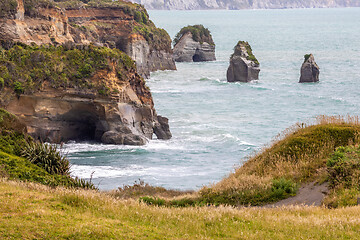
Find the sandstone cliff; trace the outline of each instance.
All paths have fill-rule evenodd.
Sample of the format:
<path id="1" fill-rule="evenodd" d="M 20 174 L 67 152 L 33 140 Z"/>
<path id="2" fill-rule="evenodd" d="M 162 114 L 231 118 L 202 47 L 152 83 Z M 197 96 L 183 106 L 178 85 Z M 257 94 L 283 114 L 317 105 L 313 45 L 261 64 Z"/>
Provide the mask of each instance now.
<path id="1" fill-rule="evenodd" d="M 210 9 L 229 9 L 233 10 L 240 9 L 273 9 L 296 8 L 324 8 L 347 7 L 360 7 L 360 1 L 356 0 L 287 0 L 205 0 L 207 1 L 199 0 L 173 0 L 169 1 L 165 0 L 131 0 L 134 2 L 144 5 L 148 9 L 176 10 L 197 10 L 201 9 L 205 10 Z"/>
<path id="2" fill-rule="evenodd" d="M 4 0 L 0 5 L 0 39 L 18 41 L 27 44 L 59 44 L 70 43 L 83 45 L 92 43 L 98 46 L 106 46 L 112 48 L 118 48 L 126 53 L 136 61 L 138 72 L 144 77 L 148 77 L 151 71 L 170 69 L 176 69 L 172 55 L 171 44 L 171 39 L 165 30 L 157 28 L 149 19 L 147 12 L 142 6 L 120 1 L 103 0 L 99 1 L 92 0 L 83 2 L 78 0 L 67 1 L 67 0 L 60 1 L 46 0 L 37 1 L 33 0 Z"/>
<path id="3" fill-rule="evenodd" d="M 234 52 L 230 59 L 230 64 L 227 71 L 227 82 L 234 82 L 238 81 L 243 82 L 248 82 L 252 80 L 257 80 L 260 71 L 258 59 L 253 55 L 251 47 L 248 42 L 239 41 L 235 47 Z"/>
<path id="4" fill-rule="evenodd" d="M 135 64 L 130 57 L 119 50 L 85 45 L 69 46 L 29 46 L 22 44 L 3 41 L 0 47 L 0 106 L 17 116 L 26 123 L 28 132 L 33 137 L 44 141 L 57 142 L 72 140 L 93 140 L 105 143 L 116 144 L 143 145 L 155 134 L 161 139 L 169 139 L 171 135 L 166 119 L 156 114 L 151 94 L 145 83 L 144 79 L 137 74 Z"/>
<path id="5" fill-rule="evenodd" d="M 190 26 L 182 28 L 175 38 L 174 42 L 176 43 L 174 47 L 174 57 L 175 61 L 180 62 L 191 62 L 212 61 L 216 61 L 215 54 L 215 45 L 209 30 L 201 25 L 193 25 L 195 26 Z"/>

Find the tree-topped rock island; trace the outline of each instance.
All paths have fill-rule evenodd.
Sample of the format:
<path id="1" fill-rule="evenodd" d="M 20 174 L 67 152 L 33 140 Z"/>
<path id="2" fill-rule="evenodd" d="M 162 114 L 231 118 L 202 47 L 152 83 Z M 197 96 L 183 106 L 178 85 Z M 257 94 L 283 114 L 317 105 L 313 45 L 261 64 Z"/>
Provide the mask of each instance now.
<path id="1" fill-rule="evenodd" d="M 215 52 L 215 45 L 211 35 L 210 31 L 202 25 L 195 25 L 182 28 L 176 36 L 174 40 L 175 45 L 173 50 L 174 56 L 175 61 L 180 62 L 193 62 L 212 61 L 216 61 Z"/>
<path id="2" fill-rule="evenodd" d="M 238 81 L 243 82 L 248 82 L 252 80 L 257 80 L 260 72 L 259 63 L 255 56 L 253 55 L 251 47 L 248 42 L 243 41 L 239 41 L 235 47 L 233 53 L 230 58 L 230 65 L 227 71 L 227 82 L 236 82 Z"/>
<path id="3" fill-rule="evenodd" d="M 319 73 L 320 73 L 319 69 L 320 69 L 316 62 L 315 61 L 314 56 L 311 54 L 307 54 L 305 55 L 304 56 L 304 61 L 302 65 L 301 70 L 300 83 L 313 82 L 318 82 L 319 80 Z"/>

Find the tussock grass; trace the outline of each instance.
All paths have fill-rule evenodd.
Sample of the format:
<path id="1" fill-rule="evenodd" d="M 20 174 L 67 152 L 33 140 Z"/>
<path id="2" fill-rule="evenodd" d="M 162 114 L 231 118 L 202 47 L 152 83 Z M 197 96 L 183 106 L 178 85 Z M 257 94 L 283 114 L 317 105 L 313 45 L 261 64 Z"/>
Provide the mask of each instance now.
<path id="1" fill-rule="evenodd" d="M 359 138 L 360 126 L 358 117 L 348 116 L 344 117 L 338 116 L 329 117 L 325 116 L 320 116 L 312 123 L 299 123 L 287 129 L 276 137 L 270 146 L 264 148 L 260 151 L 247 159 L 244 165 L 237 169 L 227 177 L 218 183 L 200 190 L 201 197 L 208 202 L 216 204 L 247 205 L 260 205 L 285 198 L 294 194 L 294 191 L 285 191 L 281 194 L 277 193 L 274 196 L 274 183 L 282 178 L 285 185 L 293 185 L 292 187 L 311 180 L 320 182 L 326 180 L 327 176 L 326 167 L 327 160 L 337 147 L 342 146 L 346 146 L 360 143 Z M 290 187 L 284 186 L 284 190 Z"/>
<path id="2" fill-rule="evenodd" d="M 269 209 L 263 208 L 243 208 L 239 209 L 221 206 L 216 208 L 212 207 L 169 208 L 159 207 L 151 207 L 133 200 L 118 200 L 111 196 L 104 193 L 87 190 L 73 190 L 65 188 L 49 188 L 40 184 L 11 181 L 1 179 L 0 184 L 0 218 L 0 239 L 7 239 L 147 239 L 305 239 L 360 239 L 360 207 L 353 207 L 334 209 L 328 209 L 316 207 L 293 207 Z"/>

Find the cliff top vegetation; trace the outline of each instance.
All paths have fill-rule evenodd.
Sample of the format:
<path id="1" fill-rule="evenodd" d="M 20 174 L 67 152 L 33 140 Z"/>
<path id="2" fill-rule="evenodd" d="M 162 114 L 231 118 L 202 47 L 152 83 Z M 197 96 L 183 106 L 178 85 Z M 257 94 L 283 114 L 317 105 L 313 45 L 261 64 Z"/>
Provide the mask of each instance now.
<path id="1" fill-rule="evenodd" d="M 64 89 L 69 88 L 74 88 L 80 90 L 86 90 L 93 93 L 103 95 L 109 95 L 112 93 L 116 93 L 117 89 L 111 89 L 105 79 L 93 81 L 93 77 L 100 71 L 110 72 L 115 71 L 118 78 L 118 84 L 120 85 L 124 82 L 128 82 L 131 75 L 136 74 L 136 69 L 134 61 L 126 54 L 117 49 L 111 49 L 103 47 L 87 46 L 53 46 L 44 45 L 40 46 L 34 45 L 30 46 L 19 43 L 2 42 L 0 46 L 0 92 L 6 89 L 11 89 L 17 94 L 30 94 L 38 91 L 46 85 L 51 87 Z"/>
<path id="2" fill-rule="evenodd" d="M 211 45 L 215 45 L 212 38 L 210 31 L 202 25 L 194 25 L 190 26 L 190 25 L 186 27 L 183 27 L 176 35 L 174 39 L 174 44 L 176 45 L 182 37 L 184 35 L 189 32 L 191 32 L 193 40 L 197 42 L 203 43 L 205 42 Z"/>
<path id="3" fill-rule="evenodd" d="M 231 55 L 240 55 L 242 50 L 241 47 L 245 47 L 246 50 L 248 55 L 246 59 L 254 62 L 257 64 L 259 64 L 258 60 L 257 60 L 252 51 L 252 49 L 249 43 L 245 41 L 239 41 L 235 47 L 234 48 L 234 53 Z"/>

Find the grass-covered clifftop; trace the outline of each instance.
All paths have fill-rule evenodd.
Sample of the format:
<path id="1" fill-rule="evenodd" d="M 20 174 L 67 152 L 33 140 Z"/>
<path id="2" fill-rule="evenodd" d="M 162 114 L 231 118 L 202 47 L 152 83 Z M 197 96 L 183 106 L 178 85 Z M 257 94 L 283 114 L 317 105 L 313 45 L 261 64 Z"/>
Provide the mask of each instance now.
<path id="1" fill-rule="evenodd" d="M 340 204 L 333 203 L 343 197 L 339 191 L 349 188 L 353 191 L 347 204 L 341 205 L 354 205 L 356 199 L 360 194 L 359 188 L 354 188 L 355 185 L 352 176 L 357 176 L 359 169 L 352 171 L 351 169 L 358 167 L 357 159 L 345 166 L 341 165 L 345 158 L 341 160 L 336 159 L 342 163 L 340 163 L 328 160 L 334 158 L 331 154 L 337 154 L 337 147 L 355 146 L 359 143 L 360 123 L 358 118 L 339 118 L 321 117 L 316 124 L 307 126 L 306 124 L 299 124 L 289 129 L 276 141 L 269 147 L 264 149 L 247 160 L 243 166 L 218 183 L 210 187 L 205 187 L 200 191 L 202 198 L 207 202 L 218 204 L 245 205 L 249 204 L 254 205 L 260 205 L 282 199 L 290 196 L 296 193 L 296 187 L 303 183 L 314 181 L 320 183 L 337 179 L 343 173 L 337 172 L 333 169 L 335 165 L 339 164 L 344 167 L 344 172 L 349 172 L 346 178 L 350 178 L 348 185 L 344 184 L 337 188 L 333 185 L 330 186 L 334 192 L 331 193 L 332 201 L 325 199 L 324 203 L 330 206 L 335 206 Z M 349 154 L 353 152 L 356 153 L 358 147 L 350 147 Z M 336 200 L 335 194 L 339 197 Z"/>
<path id="2" fill-rule="evenodd" d="M 175 46 L 182 37 L 184 35 L 189 32 L 192 34 L 192 37 L 194 41 L 202 43 L 206 42 L 207 43 L 211 45 L 215 45 L 210 32 L 209 29 L 200 24 L 201 25 L 195 25 L 184 27 L 177 33 L 174 39 L 174 44 Z"/>
<path id="3" fill-rule="evenodd" d="M 127 82 L 136 71 L 135 63 L 129 56 L 117 49 L 111 49 L 103 47 L 85 46 L 80 46 L 76 47 L 72 46 L 29 46 L 18 43 L 11 43 L 9 47 L 8 43 L 3 43 L 3 48 L 0 44 L 0 92 L 5 89 L 12 89 L 16 94 L 31 93 L 39 91 L 45 84 L 53 88 L 73 88 L 91 91 L 96 94 L 105 95 L 116 93 L 117 89 L 111 89 L 106 79 L 92 79 L 96 74 L 102 71 L 107 72 L 115 71 L 116 75 L 119 80 L 119 85 L 122 81 Z"/>

